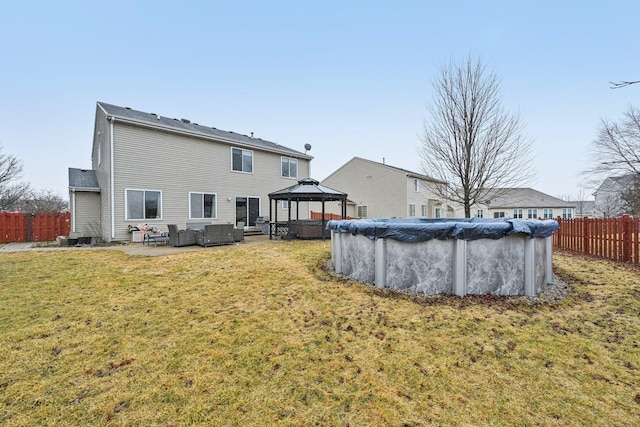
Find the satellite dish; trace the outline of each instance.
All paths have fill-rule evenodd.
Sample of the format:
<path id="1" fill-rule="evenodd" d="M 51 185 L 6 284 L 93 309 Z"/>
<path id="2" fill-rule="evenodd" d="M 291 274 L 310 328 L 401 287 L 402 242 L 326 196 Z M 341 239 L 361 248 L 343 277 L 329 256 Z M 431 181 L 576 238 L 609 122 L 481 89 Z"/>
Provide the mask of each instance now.
<path id="1" fill-rule="evenodd" d="M 310 150 L 313 147 L 308 143 L 307 142 L 304 146 L 305 150 L 306 150 L 305 152 Z"/>

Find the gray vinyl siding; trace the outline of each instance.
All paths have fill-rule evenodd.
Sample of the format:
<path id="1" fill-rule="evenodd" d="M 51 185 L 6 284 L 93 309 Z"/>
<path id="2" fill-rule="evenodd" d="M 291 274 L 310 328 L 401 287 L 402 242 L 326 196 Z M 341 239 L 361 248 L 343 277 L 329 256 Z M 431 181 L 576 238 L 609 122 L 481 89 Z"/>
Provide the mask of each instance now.
<path id="1" fill-rule="evenodd" d="M 114 127 L 115 151 L 114 191 L 115 213 L 115 240 L 129 240 L 128 225 L 136 225 L 143 222 L 167 231 L 167 224 L 176 224 L 182 229 L 189 220 L 189 192 L 215 193 L 217 197 L 217 217 L 213 223 L 235 223 L 235 196 L 260 197 L 260 215 L 269 216 L 269 193 L 295 184 L 297 180 L 281 178 L 281 154 L 262 151 L 253 149 L 253 174 L 231 171 L 231 144 L 194 137 L 133 125 L 116 120 Z M 125 220 L 125 189 L 153 190 L 162 191 L 162 219 Z M 309 160 L 298 159 L 298 179 L 307 177 L 309 172 Z M 300 205 L 301 218 L 308 218 L 308 205 Z"/>
<path id="2" fill-rule="evenodd" d="M 445 208 L 443 204 L 439 202 L 438 197 L 435 193 L 433 187 L 435 184 L 431 182 L 410 176 L 406 177 L 407 186 L 406 190 L 407 200 L 406 212 L 405 216 L 409 216 L 409 204 L 414 204 L 416 207 L 415 217 L 422 217 L 421 206 L 423 205 L 427 206 L 427 217 L 435 217 L 435 207 Z M 415 179 L 418 179 L 419 183 L 419 191 L 415 192 Z"/>
<path id="3" fill-rule="evenodd" d="M 100 230 L 101 195 L 97 192 L 88 192 L 76 191 L 74 197 L 71 199 L 75 201 L 72 207 L 74 214 L 75 223 L 73 231 L 82 236 L 91 237 L 102 237 Z"/>
<path id="4" fill-rule="evenodd" d="M 110 198 L 111 191 L 109 178 L 110 174 L 110 164 L 111 148 L 110 144 L 111 138 L 111 133 L 110 125 L 104 112 L 100 107 L 97 107 L 94 134 L 94 144 L 92 148 L 92 168 L 95 172 L 101 192 L 100 209 L 100 216 L 99 221 L 102 225 L 102 238 L 106 241 L 111 241 L 111 221 Z M 98 163 L 98 150 L 101 150 L 100 158 L 102 162 Z"/>
<path id="5" fill-rule="evenodd" d="M 366 205 L 368 209 L 368 217 L 372 218 L 379 217 L 404 217 L 408 216 L 407 191 L 407 175 L 400 171 L 358 158 L 354 158 L 322 182 L 329 187 L 348 194 L 348 199 L 355 203 L 357 212 L 357 206 Z"/>

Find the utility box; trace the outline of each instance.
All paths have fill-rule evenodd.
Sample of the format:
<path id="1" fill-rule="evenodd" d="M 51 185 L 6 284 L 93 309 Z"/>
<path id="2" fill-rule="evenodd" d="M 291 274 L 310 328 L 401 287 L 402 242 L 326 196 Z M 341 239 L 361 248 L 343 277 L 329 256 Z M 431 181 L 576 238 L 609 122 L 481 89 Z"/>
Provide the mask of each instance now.
<path id="1" fill-rule="evenodd" d="M 131 242 L 134 243 L 139 243 L 143 242 L 143 239 L 144 235 L 142 231 L 132 231 L 131 234 Z"/>

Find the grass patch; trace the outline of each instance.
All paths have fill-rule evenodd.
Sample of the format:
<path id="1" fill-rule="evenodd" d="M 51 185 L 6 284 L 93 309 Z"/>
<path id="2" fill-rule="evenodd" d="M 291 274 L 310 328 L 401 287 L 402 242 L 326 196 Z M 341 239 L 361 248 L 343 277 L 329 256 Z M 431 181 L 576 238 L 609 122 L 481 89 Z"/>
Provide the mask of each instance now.
<path id="1" fill-rule="evenodd" d="M 554 268 L 573 288 L 566 299 L 552 305 L 513 304 L 509 299 L 447 298 L 432 301 L 375 290 L 351 281 L 332 277 L 321 269 L 330 254 L 329 242 L 273 242 L 260 245 L 155 257 L 130 256 L 115 250 L 0 253 L 0 423 L 11 426 L 46 425 L 511 425 L 636 425 L 640 424 L 640 276 L 635 269 L 608 262 L 555 253 Z"/>

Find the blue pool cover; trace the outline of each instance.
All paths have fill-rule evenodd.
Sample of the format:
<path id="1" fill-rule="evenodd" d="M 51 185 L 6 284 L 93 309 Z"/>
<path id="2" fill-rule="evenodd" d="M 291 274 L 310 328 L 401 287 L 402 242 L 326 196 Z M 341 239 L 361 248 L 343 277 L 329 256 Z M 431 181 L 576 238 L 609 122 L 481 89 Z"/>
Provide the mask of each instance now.
<path id="1" fill-rule="evenodd" d="M 389 238 L 403 242 L 420 242 L 435 239 L 443 240 L 453 238 L 467 240 L 486 239 L 496 239 L 515 234 L 525 234 L 532 238 L 550 236 L 559 229 L 559 223 L 553 220 L 513 219 L 506 218 L 494 219 L 470 218 L 451 218 L 429 219 L 416 218 L 404 219 L 374 218 L 372 219 L 348 220 L 332 220 L 328 222 L 326 228 L 341 233 L 361 234 L 371 239 L 384 238 Z"/>

